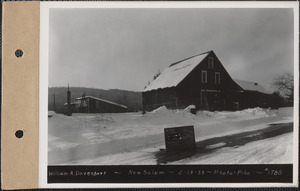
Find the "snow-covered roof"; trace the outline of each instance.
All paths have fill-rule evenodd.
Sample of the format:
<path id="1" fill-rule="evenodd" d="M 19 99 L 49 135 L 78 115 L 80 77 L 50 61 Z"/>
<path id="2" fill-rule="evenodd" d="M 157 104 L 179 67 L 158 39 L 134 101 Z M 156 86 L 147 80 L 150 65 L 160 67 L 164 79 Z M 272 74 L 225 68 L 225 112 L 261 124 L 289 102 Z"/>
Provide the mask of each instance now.
<path id="1" fill-rule="evenodd" d="M 163 71 L 158 77 L 143 90 L 144 92 L 154 90 L 161 88 L 175 87 L 193 70 L 196 66 L 200 64 L 200 62 L 212 51 L 209 51 L 189 58 L 170 65 L 170 66 Z"/>
<path id="2" fill-rule="evenodd" d="M 102 99 L 97 97 L 91 96 L 85 96 L 85 98 L 89 98 L 97 100 L 108 103 L 114 105 L 125 108 L 126 110 L 127 108 L 128 107 L 114 102 Z M 80 100 L 84 98 L 80 97 L 78 98 L 76 98 L 76 100 Z"/>
<path id="3" fill-rule="evenodd" d="M 254 82 L 245 81 L 236 79 L 233 80 L 242 88 L 242 89 L 250 91 L 256 91 L 267 94 L 269 94 L 271 93 L 259 84 Z"/>

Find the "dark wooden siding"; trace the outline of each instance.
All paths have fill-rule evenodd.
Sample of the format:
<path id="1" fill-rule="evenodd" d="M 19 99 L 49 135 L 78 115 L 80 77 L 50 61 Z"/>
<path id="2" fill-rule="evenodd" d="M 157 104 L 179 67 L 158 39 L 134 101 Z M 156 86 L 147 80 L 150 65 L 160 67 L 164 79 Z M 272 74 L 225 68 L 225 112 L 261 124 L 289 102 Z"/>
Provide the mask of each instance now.
<path id="1" fill-rule="evenodd" d="M 213 52 L 212 52 L 190 73 L 178 86 L 178 88 L 183 90 L 186 89 L 191 89 L 198 90 L 202 89 L 213 90 L 217 90 L 233 92 L 241 89 L 232 79 L 219 60 Z M 202 75 L 202 71 L 207 71 L 207 83 L 202 83 L 201 81 Z M 213 58 L 214 64 L 213 68 L 209 68 L 208 65 L 208 61 L 210 57 Z M 215 81 L 215 76 L 216 72 L 220 74 L 220 84 L 216 84 Z"/>
<path id="2" fill-rule="evenodd" d="M 142 93 L 144 109 L 148 111 L 155 109 L 161 106 L 165 106 L 170 109 L 178 107 L 179 103 L 177 102 L 179 102 L 178 98 L 176 94 L 176 90 L 173 86 L 173 88 L 167 88 L 149 91 L 148 92 L 144 92 Z"/>
<path id="3" fill-rule="evenodd" d="M 251 108 L 258 107 L 264 108 L 273 107 L 274 103 L 273 104 L 274 96 L 271 94 L 266 94 L 254 91 L 245 91 L 243 92 L 239 92 L 236 94 L 237 100 L 237 101 L 239 104 L 239 109 Z"/>
<path id="4" fill-rule="evenodd" d="M 177 88 L 178 96 L 184 106 L 187 106 L 193 104 L 199 109 L 215 110 L 230 109 L 233 107 L 233 103 L 237 101 L 237 99 L 234 95 L 235 92 L 242 90 L 232 79 L 215 54 L 212 51 L 186 78 L 179 84 Z M 202 71 L 206 71 L 207 75 L 207 82 L 202 82 Z M 220 76 L 220 83 L 216 83 L 215 76 L 217 72 Z M 213 67 L 209 67 L 209 61 L 212 57 L 213 63 Z"/>

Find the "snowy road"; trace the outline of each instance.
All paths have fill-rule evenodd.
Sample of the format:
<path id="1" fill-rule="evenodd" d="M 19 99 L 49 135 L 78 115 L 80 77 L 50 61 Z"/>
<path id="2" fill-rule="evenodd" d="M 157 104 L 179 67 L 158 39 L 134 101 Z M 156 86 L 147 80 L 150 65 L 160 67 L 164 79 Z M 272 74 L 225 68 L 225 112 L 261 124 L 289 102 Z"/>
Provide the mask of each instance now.
<path id="1" fill-rule="evenodd" d="M 48 121 L 48 164 L 55 165 L 73 164 L 80 165 L 152 165 L 165 162 L 177 164 L 210 164 L 267 163 L 291 163 L 292 159 L 293 131 L 293 108 L 281 108 L 278 110 L 271 110 L 256 108 L 233 112 L 214 112 L 202 111 L 194 115 L 184 110 L 170 111 L 165 108 L 161 108 L 153 112 L 150 112 L 145 115 L 138 113 L 108 114 L 75 114 L 71 117 L 58 114 L 54 114 Z M 185 159 L 177 158 L 173 160 L 166 159 L 163 150 L 165 147 L 163 130 L 167 127 L 185 126 L 187 125 L 193 125 L 195 129 L 195 136 L 199 152 Z"/>
<path id="2" fill-rule="evenodd" d="M 196 158 L 200 158 L 206 155 L 211 154 L 218 149 L 229 147 L 237 148 L 252 142 L 271 138 L 279 136 L 293 131 L 293 123 L 280 123 L 276 124 L 272 124 L 266 128 L 253 131 L 246 132 L 229 135 L 221 137 L 217 137 L 197 142 L 196 145 L 196 151 L 183 153 L 176 153 L 168 154 L 164 149 L 156 153 L 157 161 L 159 164 L 172 162 L 184 159 L 190 157 Z"/>

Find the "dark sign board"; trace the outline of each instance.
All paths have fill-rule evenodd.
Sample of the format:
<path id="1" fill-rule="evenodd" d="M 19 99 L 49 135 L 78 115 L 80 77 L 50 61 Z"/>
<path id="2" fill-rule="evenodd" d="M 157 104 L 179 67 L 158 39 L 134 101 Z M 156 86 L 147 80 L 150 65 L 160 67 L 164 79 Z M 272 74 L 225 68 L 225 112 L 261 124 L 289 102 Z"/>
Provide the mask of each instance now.
<path id="1" fill-rule="evenodd" d="M 168 151 L 184 151 L 195 150 L 196 146 L 195 142 L 194 127 L 192 126 L 183 126 L 181 127 L 165 128 L 164 130 L 166 149 Z"/>

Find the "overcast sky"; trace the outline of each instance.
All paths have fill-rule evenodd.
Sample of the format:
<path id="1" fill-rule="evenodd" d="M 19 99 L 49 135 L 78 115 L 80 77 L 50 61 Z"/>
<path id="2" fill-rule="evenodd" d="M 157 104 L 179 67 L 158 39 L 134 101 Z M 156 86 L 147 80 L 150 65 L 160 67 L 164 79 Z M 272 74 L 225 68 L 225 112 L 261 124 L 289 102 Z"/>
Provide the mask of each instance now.
<path id="1" fill-rule="evenodd" d="M 49 86 L 65 86 L 69 83 L 72 86 L 92 87 L 106 89 L 120 89 L 141 91 L 148 81 L 152 81 L 153 76 L 158 70 L 162 71 L 172 63 L 206 51 L 213 50 L 231 76 L 238 79 L 261 83 L 266 88 L 270 90 L 270 84 L 275 75 L 287 72 L 293 72 L 294 52 L 293 31 L 293 9 L 194 9 L 50 9 L 49 54 Z"/>

